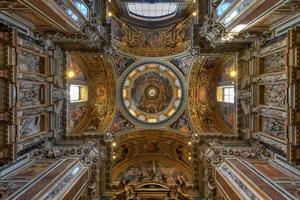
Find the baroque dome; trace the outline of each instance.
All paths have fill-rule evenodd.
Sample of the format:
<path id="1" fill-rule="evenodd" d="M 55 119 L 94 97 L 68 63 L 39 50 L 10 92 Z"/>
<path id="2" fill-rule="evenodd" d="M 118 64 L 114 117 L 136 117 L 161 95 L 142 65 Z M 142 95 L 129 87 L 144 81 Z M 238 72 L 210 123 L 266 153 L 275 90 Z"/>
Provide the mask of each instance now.
<path id="1" fill-rule="evenodd" d="M 181 106 L 184 97 L 182 83 L 179 73 L 174 70 L 169 64 L 158 62 L 146 61 L 130 67 L 128 71 L 124 73 L 124 77 L 122 78 L 120 95 L 122 100 L 123 107 L 130 116 L 135 120 L 143 123 L 154 124 L 165 122 L 174 116 Z"/>

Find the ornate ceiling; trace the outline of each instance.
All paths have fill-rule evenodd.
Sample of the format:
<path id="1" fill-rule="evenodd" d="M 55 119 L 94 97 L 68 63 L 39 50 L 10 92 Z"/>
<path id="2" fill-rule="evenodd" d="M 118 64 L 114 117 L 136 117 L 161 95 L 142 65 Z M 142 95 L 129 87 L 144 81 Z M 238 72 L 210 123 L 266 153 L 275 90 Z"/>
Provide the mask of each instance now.
<path id="1" fill-rule="evenodd" d="M 193 175 L 195 172 L 192 166 L 192 148 L 183 137 L 176 136 L 170 131 L 143 130 L 145 131 L 134 131 L 126 137 L 122 136 L 113 141 L 117 144 L 115 146 L 111 146 L 112 155 L 114 158 L 111 165 L 112 171 L 111 177 L 113 186 L 117 186 L 120 180 L 127 180 L 130 176 L 134 176 L 132 181 L 137 183 L 153 181 L 162 181 L 162 174 L 165 173 L 165 176 L 169 178 L 165 180 L 171 185 L 175 186 L 175 181 L 179 176 L 183 176 L 190 186 L 194 186 L 194 180 Z M 151 174 L 151 170 L 156 173 L 152 178 Z M 144 173 L 141 178 L 140 173 Z"/>
<path id="2" fill-rule="evenodd" d="M 134 119 L 147 125 L 161 124 L 172 118 L 175 114 L 179 115 L 178 111 L 185 100 L 185 91 L 183 87 L 184 81 L 182 76 L 178 70 L 173 65 L 171 69 L 171 63 L 163 63 L 157 59 L 154 61 L 142 61 L 131 66 L 124 72 L 124 76 L 120 78 L 120 82 L 118 93 L 122 100 L 122 106 Z"/>
<path id="3" fill-rule="evenodd" d="M 257 192 L 258 188 L 256 184 L 242 185 L 237 174 L 248 180 L 247 173 L 241 175 L 235 165 L 251 170 L 251 174 L 260 174 L 258 181 L 265 181 L 260 172 L 254 170 L 253 162 L 244 159 L 256 159 L 267 164 L 274 158 L 279 158 L 274 166 L 284 162 L 299 163 L 299 111 L 297 102 L 299 95 L 299 29 L 287 30 L 299 23 L 299 2 L 295 0 L 238 0 L 234 1 L 208 0 L 136 0 L 82 0 L 78 1 L 68 0 L 5 0 L 0 2 L 0 19 L 4 21 L 0 28 L 0 113 L 1 163 L 7 163 L 13 160 L 24 163 L 52 159 L 62 168 L 62 162 L 74 162 L 80 171 L 73 180 L 71 171 L 59 177 L 59 182 L 50 193 L 54 198 L 66 185 L 73 189 L 72 181 L 76 180 L 87 195 L 83 199 L 125 199 L 125 195 L 141 193 L 157 188 L 169 195 L 171 199 L 191 199 L 188 193 L 199 199 L 226 199 L 223 190 L 218 189 L 223 184 L 231 184 L 248 197 L 248 186 L 261 195 L 264 191 Z M 129 15 L 126 4 L 146 1 L 153 8 L 155 3 L 179 3 L 175 13 L 160 20 L 147 20 Z M 21 188 L 36 190 L 35 183 L 47 174 L 22 182 Z M 277 177 L 273 180 L 277 189 L 296 180 L 291 178 L 282 186 L 282 179 Z M 76 7 L 76 1 L 85 7 L 85 14 Z M 85 175 L 84 184 L 78 178 L 81 173 Z M 48 173 L 52 166 L 39 174 Z M 46 181 L 45 186 L 56 181 Z M 65 170 L 56 170 L 59 175 Z M 221 6 L 229 2 L 227 8 Z M 222 179 L 215 174 L 223 174 Z M 69 170 L 73 169 L 70 163 Z"/>
<path id="4" fill-rule="evenodd" d="M 84 55 L 77 53 L 71 53 L 70 56 L 70 64 L 74 69 L 78 77 L 68 83 L 71 84 L 86 84 L 88 87 L 88 92 L 89 96 L 87 102 L 79 108 L 74 110 L 72 110 L 73 108 L 70 103 L 68 112 L 71 116 L 71 119 L 75 117 L 78 120 L 71 120 L 76 124 L 69 131 L 70 136 L 82 135 L 83 134 L 92 135 L 97 134 L 100 132 L 105 132 L 110 125 L 113 118 L 115 114 L 115 110 L 116 86 L 114 74 L 111 64 L 104 58 L 99 55 Z M 78 113 L 78 109 L 79 109 L 81 114 L 78 117 L 78 114 L 72 117 L 72 113 Z"/>
<path id="5" fill-rule="evenodd" d="M 195 51 L 188 50 L 192 47 L 191 27 L 190 25 L 191 19 L 187 19 L 180 24 L 159 29 L 146 29 L 125 25 L 118 19 L 113 18 L 112 23 L 112 49 L 108 51 L 106 56 L 97 55 L 92 58 L 74 54 L 74 58 L 78 57 L 80 67 L 82 66 L 84 73 L 89 73 L 87 81 L 91 78 L 99 67 L 103 65 L 104 75 L 103 80 L 109 81 L 108 84 L 111 100 L 103 99 L 102 103 L 90 104 L 94 98 L 89 100 L 90 108 L 96 112 L 97 108 L 104 119 L 112 119 L 112 112 L 115 113 L 112 122 L 103 122 L 99 119 L 90 120 L 90 112 L 83 111 L 79 125 L 68 133 L 72 135 L 77 132 L 85 135 L 96 134 L 100 131 L 105 131 L 117 138 L 119 134 L 136 130 L 155 129 L 163 129 L 172 130 L 188 136 L 193 136 L 195 132 L 202 132 L 198 135 L 225 135 L 234 135 L 235 121 L 226 120 L 230 116 L 222 116 L 221 106 L 216 102 L 216 88 L 224 70 L 235 69 L 234 53 L 230 56 L 215 56 L 209 57 L 197 56 Z M 103 112 L 102 107 L 109 108 L 111 112 Z M 107 78 L 106 74 L 114 74 L 114 78 Z M 86 64 L 94 67 L 87 69 Z M 103 124 L 98 126 L 92 123 L 100 123 Z M 231 64 L 225 64 L 231 59 Z M 94 86 L 89 90 L 94 92 Z M 170 34 L 165 34 L 166 29 Z M 95 98 L 100 100 L 101 96 Z M 91 84 L 96 84 L 92 80 Z M 112 100 L 115 96 L 116 101 Z M 81 110 L 85 110 L 84 106 Z"/>

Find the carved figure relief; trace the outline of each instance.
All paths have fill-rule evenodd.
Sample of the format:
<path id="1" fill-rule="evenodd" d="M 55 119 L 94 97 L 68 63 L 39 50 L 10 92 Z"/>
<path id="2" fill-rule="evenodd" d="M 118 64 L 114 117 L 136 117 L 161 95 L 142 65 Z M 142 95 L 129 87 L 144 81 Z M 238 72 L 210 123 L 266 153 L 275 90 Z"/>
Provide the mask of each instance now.
<path id="1" fill-rule="evenodd" d="M 66 97 L 66 93 L 64 89 L 55 87 L 54 86 L 52 92 L 52 96 L 56 102 L 57 101 L 64 99 Z"/>
<path id="2" fill-rule="evenodd" d="M 285 138 L 285 133 L 284 126 L 285 128 L 284 121 L 282 119 L 278 119 L 267 117 L 262 117 L 262 132 L 266 133 L 278 138 L 283 139 Z"/>
<path id="3" fill-rule="evenodd" d="M 286 103 L 286 89 L 284 84 L 275 84 L 273 85 L 267 85 L 263 86 L 263 104 L 275 107 L 284 107 Z"/>
<path id="4" fill-rule="evenodd" d="M 37 116 L 38 117 L 34 117 L 26 118 L 22 119 L 20 123 L 20 137 L 22 137 L 22 138 L 26 136 L 32 135 L 38 133 L 42 131 L 42 127 L 41 125 L 42 121 L 41 117 Z"/>
<path id="5" fill-rule="evenodd" d="M 43 97 L 41 91 L 42 93 L 43 88 L 42 85 L 36 83 L 30 82 L 26 82 L 24 81 L 20 83 L 20 95 L 19 100 L 21 104 L 20 106 L 36 106 L 42 103 L 42 101 L 41 101 Z"/>
<path id="6" fill-rule="evenodd" d="M 43 73 L 44 71 L 43 67 L 45 61 L 46 60 L 41 57 L 25 51 L 20 51 L 19 55 L 18 53 L 19 64 L 18 66 L 20 71 L 22 72 L 37 73 Z"/>
<path id="7" fill-rule="evenodd" d="M 278 52 L 273 54 L 260 58 L 260 74 L 266 74 L 270 73 L 283 72 L 285 69 L 285 56 L 284 51 L 280 51 Z"/>
<path id="8" fill-rule="evenodd" d="M 175 167 L 169 164 L 163 163 L 156 161 L 142 161 L 126 168 L 117 178 L 118 179 L 113 181 L 118 182 L 122 181 L 123 182 L 130 181 L 131 184 L 136 185 L 140 183 L 151 181 L 154 182 L 158 182 L 166 184 L 170 186 L 175 186 L 179 180 L 186 182 L 188 181 L 186 175 L 178 169 Z"/>

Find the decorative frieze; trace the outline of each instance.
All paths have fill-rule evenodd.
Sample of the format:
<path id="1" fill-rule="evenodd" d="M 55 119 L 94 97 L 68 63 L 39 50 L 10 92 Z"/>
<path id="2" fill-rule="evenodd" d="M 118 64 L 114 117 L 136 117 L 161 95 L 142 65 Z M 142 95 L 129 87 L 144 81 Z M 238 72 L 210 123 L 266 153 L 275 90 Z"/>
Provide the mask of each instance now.
<path id="1" fill-rule="evenodd" d="M 252 200 L 260 200 L 260 197 L 255 194 L 252 190 L 252 189 L 247 186 L 244 182 L 244 181 L 239 178 L 226 164 L 223 164 L 219 169 L 222 174 L 229 179 L 230 182 L 236 187 L 238 191 L 241 191 L 243 195 Z"/>

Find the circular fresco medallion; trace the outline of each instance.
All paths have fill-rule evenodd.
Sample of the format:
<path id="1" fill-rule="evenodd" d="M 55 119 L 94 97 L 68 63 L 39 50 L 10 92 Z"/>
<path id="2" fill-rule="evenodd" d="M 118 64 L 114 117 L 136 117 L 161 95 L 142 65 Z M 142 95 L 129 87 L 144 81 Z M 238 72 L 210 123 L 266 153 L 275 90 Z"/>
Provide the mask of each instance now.
<path id="1" fill-rule="evenodd" d="M 138 121 L 152 124 L 156 123 L 160 123 L 165 121 L 174 115 L 180 106 L 182 101 L 183 95 L 182 87 L 181 82 L 175 72 L 165 65 L 161 63 L 150 62 L 141 64 L 132 69 L 126 76 L 122 85 L 122 95 L 121 95 L 123 103 L 128 113 Z"/>

